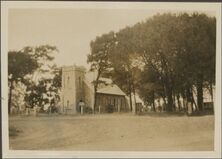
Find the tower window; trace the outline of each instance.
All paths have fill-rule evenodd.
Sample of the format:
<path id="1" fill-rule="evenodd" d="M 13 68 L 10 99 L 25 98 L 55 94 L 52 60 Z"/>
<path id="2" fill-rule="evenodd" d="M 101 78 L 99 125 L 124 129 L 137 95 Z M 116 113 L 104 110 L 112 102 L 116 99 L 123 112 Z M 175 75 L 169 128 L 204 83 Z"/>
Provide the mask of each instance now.
<path id="1" fill-rule="evenodd" d="M 81 77 L 79 77 L 79 87 L 81 87 Z"/>
<path id="2" fill-rule="evenodd" d="M 66 85 L 65 79 L 66 79 L 64 75 L 63 81 L 64 89 Z"/>
<path id="3" fill-rule="evenodd" d="M 68 87 L 70 82 L 70 77 L 68 75 L 67 82 Z"/>

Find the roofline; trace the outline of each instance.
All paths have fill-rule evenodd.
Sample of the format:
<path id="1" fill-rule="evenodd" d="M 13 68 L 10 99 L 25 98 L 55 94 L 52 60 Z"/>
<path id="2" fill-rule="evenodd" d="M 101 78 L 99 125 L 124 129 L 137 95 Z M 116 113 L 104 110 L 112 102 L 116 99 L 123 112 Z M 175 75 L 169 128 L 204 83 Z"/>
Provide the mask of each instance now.
<path id="1" fill-rule="evenodd" d="M 70 66 L 63 66 L 61 67 L 63 72 L 70 71 L 81 71 L 86 72 L 86 68 L 83 66 L 72 65 Z"/>
<path id="2" fill-rule="evenodd" d="M 124 96 L 125 98 L 126 95 L 115 94 L 109 93 L 95 92 L 98 94 L 113 95 L 116 96 Z"/>

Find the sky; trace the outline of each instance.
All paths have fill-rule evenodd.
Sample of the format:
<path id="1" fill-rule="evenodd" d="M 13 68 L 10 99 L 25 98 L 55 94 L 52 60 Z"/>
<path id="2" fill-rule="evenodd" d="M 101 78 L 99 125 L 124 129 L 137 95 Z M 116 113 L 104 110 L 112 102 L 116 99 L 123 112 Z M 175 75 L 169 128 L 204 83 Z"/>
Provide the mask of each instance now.
<path id="1" fill-rule="evenodd" d="M 135 9 L 80 9 L 76 8 L 74 9 L 10 9 L 8 19 L 8 44 L 9 50 L 19 50 L 26 46 L 36 46 L 48 44 L 49 45 L 53 45 L 57 47 L 59 51 L 55 56 L 55 61 L 58 66 L 69 65 L 75 64 L 84 66 L 88 68 L 89 66 L 87 63 L 87 54 L 90 54 L 90 41 L 94 40 L 98 36 L 111 31 L 117 31 L 127 26 L 131 26 L 139 22 L 143 21 L 152 16 L 160 12 L 156 10 L 142 9 L 137 10 Z"/>

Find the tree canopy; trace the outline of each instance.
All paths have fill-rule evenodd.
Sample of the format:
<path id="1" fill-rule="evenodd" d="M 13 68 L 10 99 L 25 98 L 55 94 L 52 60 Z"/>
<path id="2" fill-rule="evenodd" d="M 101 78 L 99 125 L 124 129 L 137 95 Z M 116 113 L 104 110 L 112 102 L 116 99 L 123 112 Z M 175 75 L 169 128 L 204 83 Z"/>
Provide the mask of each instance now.
<path id="1" fill-rule="evenodd" d="M 193 89 L 197 89 L 197 101 L 198 109 L 202 111 L 203 105 L 203 88 L 212 86 L 215 82 L 216 28 L 216 19 L 213 17 L 209 17 L 204 14 L 194 13 L 190 14 L 184 13 L 175 14 L 167 13 L 165 14 L 158 14 L 147 20 L 147 21 L 138 23 L 131 27 L 126 27 L 115 33 L 112 32 L 111 39 L 104 35 L 103 35 L 94 41 L 94 46 L 97 46 L 97 50 L 103 49 L 97 57 L 97 60 L 93 59 L 89 61 L 93 67 L 93 62 L 97 62 L 105 56 L 107 61 L 109 61 L 110 73 L 113 79 L 125 92 L 131 96 L 131 92 L 137 92 L 143 97 L 150 101 L 149 98 L 162 97 L 166 103 L 166 110 L 171 111 L 175 110 L 175 97 L 182 97 L 189 102 L 195 103 L 193 97 Z M 101 41 L 109 46 L 109 48 L 103 47 L 106 45 L 100 45 Z M 90 55 L 91 56 L 95 54 L 93 50 Z M 140 76 L 137 75 L 139 72 Z"/>
<path id="2" fill-rule="evenodd" d="M 36 103 L 36 105 L 40 106 L 44 103 L 49 102 L 44 95 L 49 96 L 48 92 L 58 93 L 58 90 L 61 84 L 61 74 L 56 65 L 50 64 L 54 58 L 54 53 L 58 51 L 55 46 L 45 45 L 34 47 L 25 47 L 21 50 L 17 51 L 8 51 L 8 68 L 9 90 L 9 104 L 8 108 L 10 114 L 11 102 L 12 102 L 14 86 L 18 83 L 25 85 L 26 89 L 25 96 L 24 94 L 24 99 L 29 106 L 33 107 Z M 52 78 L 51 77 L 47 78 L 43 76 L 43 74 L 53 72 L 54 74 Z M 20 85 L 16 85 L 17 88 Z M 50 88 L 49 86 L 50 83 Z"/>

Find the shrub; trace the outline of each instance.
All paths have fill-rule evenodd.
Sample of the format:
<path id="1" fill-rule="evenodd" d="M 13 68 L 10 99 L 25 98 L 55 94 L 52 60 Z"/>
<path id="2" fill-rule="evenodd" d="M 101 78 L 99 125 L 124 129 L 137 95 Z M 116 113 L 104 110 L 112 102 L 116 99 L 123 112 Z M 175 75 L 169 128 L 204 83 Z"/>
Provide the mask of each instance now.
<path id="1" fill-rule="evenodd" d="M 84 109 L 84 113 L 89 114 L 93 113 L 92 112 L 92 108 L 88 106 L 86 106 L 82 109 Z"/>
<path id="2" fill-rule="evenodd" d="M 51 113 L 59 113 L 59 108 L 55 106 L 49 106 L 47 110 L 47 113 L 50 113 L 50 109 L 51 109 Z"/>

